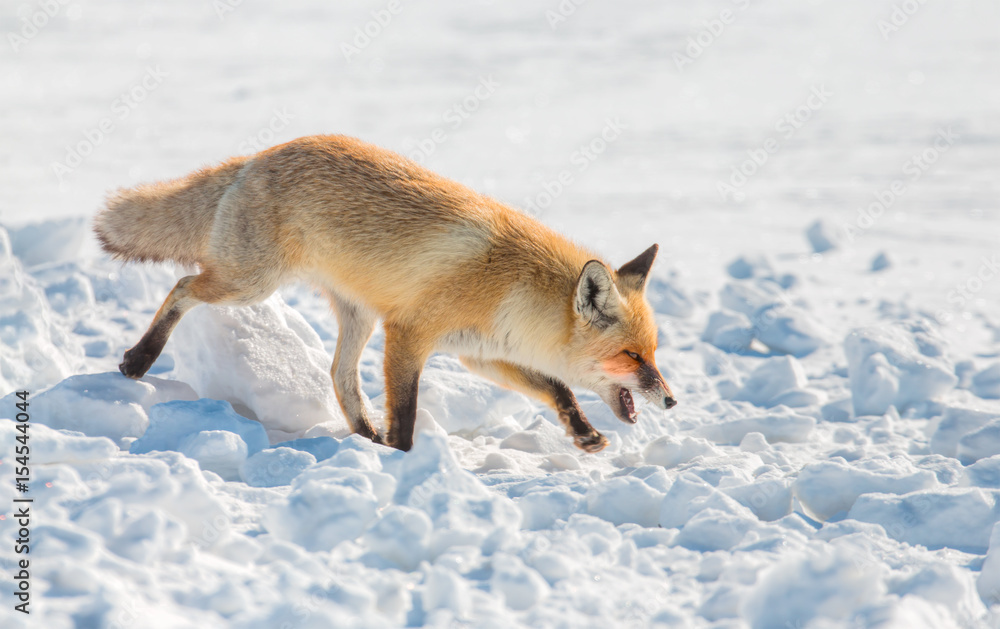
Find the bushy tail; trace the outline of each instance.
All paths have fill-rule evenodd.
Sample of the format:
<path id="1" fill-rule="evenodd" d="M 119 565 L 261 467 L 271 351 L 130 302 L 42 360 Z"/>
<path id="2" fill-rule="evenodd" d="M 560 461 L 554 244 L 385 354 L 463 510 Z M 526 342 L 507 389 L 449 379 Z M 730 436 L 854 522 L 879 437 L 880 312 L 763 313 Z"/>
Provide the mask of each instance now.
<path id="1" fill-rule="evenodd" d="M 230 160 L 218 166 L 203 169 L 182 178 L 115 191 L 109 197 L 105 207 L 95 218 L 94 231 L 104 250 L 119 259 L 130 261 L 174 261 L 184 264 L 194 264 L 199 262 L 208 244 L 218 203 L 228 188 L 232 185 L 248 158 L 242 157 Z"/>

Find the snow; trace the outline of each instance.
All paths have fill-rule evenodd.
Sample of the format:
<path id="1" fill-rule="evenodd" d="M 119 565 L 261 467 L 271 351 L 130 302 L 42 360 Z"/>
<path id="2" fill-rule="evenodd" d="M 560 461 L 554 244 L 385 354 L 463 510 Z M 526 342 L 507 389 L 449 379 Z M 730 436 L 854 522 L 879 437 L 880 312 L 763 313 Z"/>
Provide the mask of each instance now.
<path id="1" fill-rule="evenodd" d="M 822 401 L 820 395 L 808 389 L 808 380 L 801 363 L 791 356 L 769 358 L 751 373 L 749 377 L 733 399 L 748 401 L 758 406 L 770 408 L 781 405 L 792 407 L 807 407 L 816 405 Z"/>
<path id="2" fill-rule="evenodd" d="M 890 267 L 892 264 L 890 257 L 884 252 L 879 252 L 872 260 L 870 268 L 872 272 L 877 272 L 882 271 Z"/>
<path id="3" fill-rule="evenodd" d="M 179 444 L 178 451 L 197 462 L 202 470 L 214 472 L 225 480 L 234 481 L 240 478 L 239 474 L 241 465 L 245 462 L 248 456 L 248 447 L 245 441 L 236 433 L 223 430 L 202 430 L 187 436 Z"/>
<path id="4" fill-rule="evenodd" d="M 977 431 L 996 418 L 1000 418 L 1000 410 L 990 411 L 984 411 L 956 406 L 944 409 L 930 442 L 930 450 L 935 453 L 957 458 L 959 444 L 964 437 Z"/>
<path id="5" fill-rule="evenodd" d="M 850 518 L 881 525 L 892 538 L 912 544 L 919 544 L 932 549 L 946 547 L 980 553 L 986 552 L 993 524 L 1000 518 L 1000 507 L 997 503 L 997 492 L 978 488 L 952 488 L 912 492 L 901 496 L 881 493 L 873 493 L 861 495 L 848 512 Z"/>
<path id="6" fill-rule="evenodd" d="M 821 220 L 817 220 L 806 230 L 806 235 L 815 253 L 821 254 L 829 251 L 838 248 L 840 237 L 833 225 L 826 221 Z"/>
<path id="7" fill-rule="evenodd" d="M 758 255 L 756 256 L 741 256 L 732 261 L 726 268 L 729 275 L 736 279 L 747 279 L 753 277 L 769 277 L 773 272 L 773 266 L 771 261 L 764 255 Z"/>
<path id="8" fill-rule="evenodd" d="M 759 433 L 769 442 L 805 442 L 816 426 L 816 418 L 800 414 L 784 406 L 780 406 L 766 414 L 748 414 L 736 411 L 721 414 L 717 422 L 705 424 L 697 431 L 700 435 L 720 444 L 738 445 L 749 433 Z"/>
<path id="9" fill-rule="evenodd" d="M 954 387 L 958 381 L 953 369 L 943 360 L 936 358 L 938 354 L 918 345 L 918 340 L 908 331 L 899 327 L 887 327 L 858 329 L 851 332 L 844 342 L 844 351 L 847 356 L 855 415 L 875 415 L 885 413 L 891 405 L 898 409 L 934 399 Z"/>
<path id="10" fill-rule="evenodd" d="M 330 361 L 317 334 L 299 313 L 275 296 L 260 304 L 244 308 L 234 307 L 203 308 L 192 311 L 173 335 L 165 349 L 172 357 L 177 378 L 190 384 L 200 396 L 228 401 L 245 414 L 266 424 L 271 432 L 286 438 L 300 437 L 313 426 L 330 422 L 342 425 L 344 421 L 330 385 Z"/>
<path id="11" fill-rule="evenodd" d="M 736 316 L 724 312 L 714 319 L 710 319 L 702 338 L 727 351 L 739 351 L 749 345 L 746 329 L 750 329 L 750 336 L 757 339 L 771 351 L 802 357 L 811 353 L 826 343 L 829 333 L 816 319 L 800 308 L 789 302 L 782 286 L 769 278 L 752 283 L 731 283 L 726 285 L 720 294 L 720 302 L 729 309 L 736 312 Z"/>
<path id="12" fill-rule="evenodd" d="M 990 399 L 996 399 L 1000 398 L 1000 361 L 978 372 L 972 377 L 972 390 L 975 395 L 981 398 Z"/>
<path id="13" fill-rule="evenodd" d="M 649 443 L 645 448 L 643 452 L 645 463 L 670 468 L 686 463 L 699 456 L 716 456 L 721 455 L 720 450 L 716 448 L 707 440 L 694 437 L 686 437 L 680 440 L 670 435 L 665 435 Z"/>
<path id="14" fill-rule="evenodd" d="M 261 424 L 238 415 L 228 402 L 216 400 L 203 399 L 192 402 L 172 401 L 156 405 L 150 410 L 149 426 L 139 438 L 130 444 L 129 452 L 136 454 L 141 454 L 154 451 L 176 451 L 189 437 L 194 436 L 203 431 L 225 431 L 237 435 L 244 444 L 248 455 L 256 454 L 268 445 L 266 432 Z"/>
<path id="15" fill-rule="evenodd" d="M 779 628 L 888 627 L 923 629 L 996 627 L 1000 621 L 1000 300 L 998 180 L 996 2 L 923 3 L 899 25 L 892 2 L 531 3 L 406 3 L 385 23 L 386 3 L 134 2 L 65 3 L 21 46 L 6 38 L 0 80 L 0 378 L 0 625 L 6 627 L 290 628 L 410 626 Z M 667 413 L 638 400 L 639 422 L 626 426 L 591 391 L 575 390 L 583 410 L 611 444 L 598 455 L 581 453 L 546 406 L 468 374 L 453 355 L 432 355 L 420 381 L 417 439 L 405 454 L 350 435 L 329 381 L 338 328 L 325 298 L 304 282 L 248 309 L 198 306 L 184 317 L 149 376 L 132 382 L 116 368 L 178 279 L 195 271 L 166 264 L 123 265 L 102 255 L 90 231 L 91 219 L 109 190 L 156 180 L 311 133 L 347 133 L 385 146 L 514 206 L 621 265 L 654 242 L 661 246 L 647 289 L 660 334 L 656 360 L 680 402 Z M 10 611 L 13 603 L 15 391 L 31 391 L 32 617 Z M 382 331 L 377 329 L 360 362 L 361 387 L 376 425 L 383 426 Z M 7 3 L 0 17 L 17 36 L 46 3 Z M 599 150 L 591 148 L 610 123 L 621 132 Z M 724 9 L 735 18 L 720 32 L 708 28 Z"/>
<path id="16" fill-rule="evenodd" d="M 749 317 L 740 312 L 722 311 L 716 311 L 709 316 L 707 325 L 701 336 L 701 340 L 708 342 L 720 349 L 731 352 L 742 352 L 749 349 L 754 337 L 754 331 Z"/>
<path id="17" fill-rule="evenodd" d="M 994 525 L 990 537 L 988 550 L 980 573 L 977 579 L 977 590 L 984 603 L 993 604 L 1000 602 L 1000 525 Z"/>
<path id="18" fill-rule="evenodd" d="M 250 486 L 259 487 L 271 487 L 287 485 L 302 472 L 316 463 L 316 457 L 306 451 L 283 447 L 276 447 L 262 450 L 240 461 L 238 472 L 239 477 Z"/>
<path id="19" fill-rule="evenodd" d="M 917 469 L 903 461 L 891 461 L 873 460 L 852 464 L 832 460 L 811 464 L 801 469 L 794 483 L 794 492 L 797 499 L 811 517 L 824 521 L 839 516 L 844 517 L 860 496 L 873 493 L 894 494 L 905 494 L 938 486 L 936 476 L 928 470 Z"/>
<path id="20" fill-rule="evenodd" d="M 1000 453 L 1000 419 L 996 419 L 975 430 L 964 435 L 959 441 L 957 451 L 957 456 L 961 462 L 968 464 L 973 463 L 981 459 Z"/>
<path id="21" fill-rule="evenodd" d="M 182 382 L 151 377 L 138 382 L 123 378 L 117 373 L 95 373 L 68 377 L 32 400 L 33 411 L 41 422 L 53 428 L 83 432 L 95 436 L 106 436 L 124 446 L 125 439 L 144 437 L 149 426 L 149 414 L 153 407 L 164 402 L 196 401 L 197 396 L 190 386 Z M 18 401 L 11 392 L 2 401 L 8 408 Z M 100 427 L 96 426 L 93 421 L 94 416 L 100 417 Z"/>

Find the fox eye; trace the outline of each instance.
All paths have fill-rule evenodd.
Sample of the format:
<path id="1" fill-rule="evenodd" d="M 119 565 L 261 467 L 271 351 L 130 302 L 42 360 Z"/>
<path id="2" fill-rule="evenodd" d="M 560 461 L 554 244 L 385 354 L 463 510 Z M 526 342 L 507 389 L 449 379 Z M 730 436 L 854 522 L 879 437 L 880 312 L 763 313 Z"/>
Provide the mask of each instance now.
<path id="1" fill-rule="evenodd" d="M 640 356 L 636 353 L 625 349 L 624 353 L 626 353 L 629 357 L 638 362 L 642 362 L 642 360 Z"/>

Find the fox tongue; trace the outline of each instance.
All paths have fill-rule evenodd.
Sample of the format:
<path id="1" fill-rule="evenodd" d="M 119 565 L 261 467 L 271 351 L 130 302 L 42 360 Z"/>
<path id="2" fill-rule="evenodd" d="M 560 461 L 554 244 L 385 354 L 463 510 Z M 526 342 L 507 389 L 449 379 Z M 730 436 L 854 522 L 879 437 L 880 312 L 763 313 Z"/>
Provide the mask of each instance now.
<path id="1" fill-rule="evenodd" d="M 634 422 L 637 416 L 634 406 L 634 402 L 630 391 L 624 388 L 620 388 L 619 393 L 619 400 L 623 416 L 627 417 L 628 421 Z"/>

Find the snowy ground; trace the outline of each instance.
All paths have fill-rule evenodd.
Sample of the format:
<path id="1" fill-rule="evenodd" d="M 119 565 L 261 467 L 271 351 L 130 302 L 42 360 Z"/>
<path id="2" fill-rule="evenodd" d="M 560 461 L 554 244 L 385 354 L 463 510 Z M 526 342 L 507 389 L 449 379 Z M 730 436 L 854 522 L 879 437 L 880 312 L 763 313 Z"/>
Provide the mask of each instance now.
<path id="1" fill-rule="evenodd" d="M 0 625 L 7 627 L 98 627 L 621 626 L 797 628 L 801 627 L 1000 627 L 1000 503 L 1000 90 L 999 4 L 988 0 L 947 2 L 720 0 L 705 2 L 363 2 L 192 0 L 164 2 L 7 2 L 0 12 L 0 244 L 0 417 L 15 417 L 16 390 L 31 391 L 31 617 L 15 612 L 15 421 L 0 420 Z M 432 168 L 519 207 L 621 263 L 656 241 L 662 246 L 649 292 L 663 332 L 657 362 L 681 401 L 670 413 L 646 406 L 636 427 L 623 425 L 591 394 L 579 391 L 586 413 L 612 444 L 597 456 L 573 450 L 548 409 L 468 375 L 449 355 L 431 358 L 420 386 L 420 438 L 406 455 L 348 436 L 327 374 L 337 333 L 327 305 L 306 286 L 292 286 L 251 310 L 199 307 L 184 319 L 148 377 L 136 383 L 117 374 L 119 357 L 141 334 L 181 269 L 114 264 L 99 253 L 87 225 L 108 189 L 176 175 L 227 156 L 317 132 L 345 132 L 408 154 Z M 363 356 L 364 393 L 381 409 L 381 335 Z"/>

